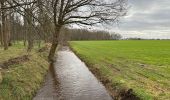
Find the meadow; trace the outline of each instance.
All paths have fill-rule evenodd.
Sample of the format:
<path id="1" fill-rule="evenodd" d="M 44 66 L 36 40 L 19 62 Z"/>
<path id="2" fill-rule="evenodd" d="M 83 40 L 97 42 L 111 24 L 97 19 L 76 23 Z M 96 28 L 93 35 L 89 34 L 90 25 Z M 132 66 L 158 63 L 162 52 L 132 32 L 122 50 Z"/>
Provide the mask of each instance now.
<path id="1" fill-rule="evenodd" d="M 124 89 L 132 89 L 135 95 L 143 100 L 169 100 L 170 98 L 170 41 L 168 40 L 121 40 L 119 41 L 74 41 L 70 42 L 70 45 L 74 52 L 88 65 L 91 65 L 88 67 L 92 67 L 98 70 L 100 74 L 104 77 L 108 79 L 112 87 L 117 91 Z"/>

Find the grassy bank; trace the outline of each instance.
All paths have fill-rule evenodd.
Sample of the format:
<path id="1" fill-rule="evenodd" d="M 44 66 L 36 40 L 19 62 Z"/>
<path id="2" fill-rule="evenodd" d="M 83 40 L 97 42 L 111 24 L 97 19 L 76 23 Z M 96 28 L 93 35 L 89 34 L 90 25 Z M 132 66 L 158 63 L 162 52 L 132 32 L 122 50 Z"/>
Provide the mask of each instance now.
<path id="1" fill-rule="evenodd" d="M 29 59 L 31 60 L 24 62 L 19 63 L 21 64 L 16 64 L 12 65 L 7 69 L 3 69 L 1 70 L 3 79 L 1 83 L 0 84 L 0 100 L 31 100 L 33 96 L 34 96 L 36 92 L 40 87 L 43 81 L 44 81 L 44 77 L 46 74 L 49 66 L 47 61 L 44 57 L 48 54 L 44 52 L 42 53 L 37 53 L 36 49 L 35 51 L 34 49 L 29 55 L 30 55 Z M 27 55 L 26 50 L 22 49 L 24 48 L 20 43 L 9 48 L 9 50 L 5 51 L 0 48 L 0 63 L 1 63 L 8 60 L 12 58 L 18 57 L 23 55 Z"/>
<path id="2" fill-rule="evenodd" d="M 140 41 L 133 41 L 130 40 L 126 41 L 76 41 L 70 42 L 70 45 L 79 57 L 89 65 L 90 69 L 94 69 L 98 71 L 99 75 L 110 81 L 106 81 L 106 83 L 110 84 L 114 91 L 121 91 L 122 89 L 127 90 L 132 89 L 134 94 L 144 100 L 169 100 L 170 98 L 170 41 L 167 40 L 163 41 L 146 40 Z"/>

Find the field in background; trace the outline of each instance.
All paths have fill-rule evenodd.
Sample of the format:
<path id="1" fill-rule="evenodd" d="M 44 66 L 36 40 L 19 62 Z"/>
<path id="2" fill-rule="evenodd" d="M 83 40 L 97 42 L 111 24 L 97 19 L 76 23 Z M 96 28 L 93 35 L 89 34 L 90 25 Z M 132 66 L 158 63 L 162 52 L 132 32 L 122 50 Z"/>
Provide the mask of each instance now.
<path id="1" fill-rule="evenodd" d="M 94 68 L 98 69 L 100 74 L 110 80 L 111 83 L 114 88 L 118 90 L 123 89 L 133 89 L 134 93 L 135 94 L 139 97 L 145 100 L 159 99 L 160 100 L 169 100 L 170 98 L 170 41 L 166 40 L 160 41 L 162 40 L 143 40 L 139 41 L 135 40 L 124 40 L 120 41 L 74 41 L 70 42 L 70 44 L 73 50 L 77 53 L 79 57 L 89 65 Z"/>

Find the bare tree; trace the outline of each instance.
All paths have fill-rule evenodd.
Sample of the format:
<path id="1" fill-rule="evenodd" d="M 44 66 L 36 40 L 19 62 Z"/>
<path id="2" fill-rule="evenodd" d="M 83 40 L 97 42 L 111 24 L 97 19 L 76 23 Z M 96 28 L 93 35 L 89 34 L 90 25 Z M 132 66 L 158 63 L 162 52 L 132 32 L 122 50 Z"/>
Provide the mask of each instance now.
<path id="1" fill-rule="evenodd" d="M 2 24 L 2 38 L 1 38 L 3 42 L 2 44 L 4 45 L 4 50 L 7 50 L 8 48 L 8 40 L 9 36 L 8 38 L 9 34 L 8 25 L 8 20 L 9 20 L 7 15 L 7 11 L 4 9 L 2 10 L 1 10 Z M 2 8 L 6 7 L 6 3 L 5 0 L 1 0 L 1 6 Z"/>
<path id="2" fill-rule="evenodd" d="M 37 3 L 37 8 L 35 8 L 35 10 L 39 9 L 40 12 L 45 12 L 45 14 L 54 25 L 54 30 L 52 38 L 52 44 L 49 55 L 49 61 L 53 63 L 54 59 L 55 52 L 59 42 L 59 34 L 63 26 L 73 25 L 77 24 L 78 25 L 87 25 L 106 24 L 110 24 L 119 20 L 119 18 L 125 15 L 126 13 L 126 0 L 7 0 L 10 6 L 2 7 L 0 8 L 3 9 L 20 8 L 24 9 L 23 6 L 24 5 L 28 5 Z M 38 21 L 41 25 L 43 25 L 41 20 L 38 19 L 43 17 L 41 14 L 37 15 L 36 13 L 32 13 L 32 17 Z M 42 30 L 41 27 L 40 30 Z"/>
<path id="3" fill-rule="evenodd" d="M 59 35 L 61 28 L 64 26 L 72 24 L 72 25 L 76 24 L 81 25 L 86 25 L 105 24 L 109 24 L 119 20 L 120 17 L 125 15 L 126 13 L 126 0 L 51 0 L 52 5 L 53 4 L 52 8 L 53 14 L 53 20 L 55 27 L 55 31 L 53 35 L 53 40 L 51 49 L 49 55 L 49 61 L 53 62 L 56 49 L 58 45 Z"/>
<path id="4" fill-rule="evenodd" d="M 2 29 L 2 25 L 0 23 L 0 41 L 2 47 L 3 45 L 3 36 Z M 0 18 L 0 22 L 2 22 L 1 17 Z M 1 11 L 0 14 L 1 16 Z"/>
<path id="5" fill-rule="evenodd" d="M 10 37 L 11 36 L 10 33 L 11 30 L 10 25 L 11 25 L 10 22 L 11 14 L 15 12 L 17 12 L 21 14 L 22 15 L 24 15 L 24 10 L 29 7 L 27 7 L 27 6 L 37 3 L 37 1 L 35 0 L 23 0 L 25 1 L 21 0 L 2 0 L 0 1 L 1 5 L 0 7 L 1 13 L 2 23 L 1 28 L 2 26 L 1 39 L 1 44 L 5 45 L 4 46 L 4 49 L 7 50 L 11 40 Z M 30 44 L 29 47 L 27 48 L 30 48 Z M 33 42 L 28 42 L 31 43 Z M 24 7 L 25 5 L 25 9 Z M 28 19 L 30 19 L 29 17 Z"/>
<path id="6" fill-rule="evenodd" d="M 96 30 L 80 29 L 74 29 L 70 28 L 72 29 L 66 28 L 62 28 L 61 33 L 60 31 L 60 36 L 59 38 L 60 44 L 64 45 L 66 44 L 67 46 L 67 41 L 73 41 L 77 40 L 75 41 L 80 40 L 78 41 L 85 40 L 119 40 L 123 37 L 119 34 L 114 32 L 102 31 Z"/>
<path id="7" fill-rule="evenodd" d="M 32 15 L 32 11 L 31 8 L 27 8 L 25 11 L 25 17 L 24 18 L 26 19 L 24 23 L 24 26 L 28 27 L 25 29 L 28 31 L 26 31 L 28 42 L 28 46 L 27 51 L 30 52 L 32 50 L 33 46 L 34 37 L 33 33 L 32 22 L 33 24 L 33 19 L 31 15 Z"/>

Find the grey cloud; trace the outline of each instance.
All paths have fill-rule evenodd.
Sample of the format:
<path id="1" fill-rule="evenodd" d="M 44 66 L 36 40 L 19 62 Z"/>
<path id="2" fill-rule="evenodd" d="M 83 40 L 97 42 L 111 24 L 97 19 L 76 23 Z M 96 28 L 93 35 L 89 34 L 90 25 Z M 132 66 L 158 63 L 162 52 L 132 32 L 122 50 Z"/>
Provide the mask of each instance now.
<path id="1" fill-rule="evenodd" d="M 141 31 L 142 30 L 161 30 L 159 31 L 168 30 L 170 27 L 170 9 L 169 4 L 170 6 L 170 0 L 129 0 L 129 2 L 132 7 L 131 7 L 129 12 L 129 16 L 124 18 L 119 25 L 121 30 Z"/>

